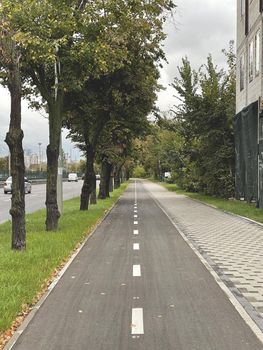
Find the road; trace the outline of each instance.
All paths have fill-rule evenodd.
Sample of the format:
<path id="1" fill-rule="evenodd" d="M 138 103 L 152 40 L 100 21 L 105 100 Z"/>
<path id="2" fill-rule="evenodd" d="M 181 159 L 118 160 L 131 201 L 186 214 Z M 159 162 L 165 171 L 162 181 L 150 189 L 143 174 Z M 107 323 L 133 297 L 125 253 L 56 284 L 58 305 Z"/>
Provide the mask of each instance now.
<path id="1" fill-rule="evenodd" d="M 230 302 L 215 280 L 154 200 L 142 183 L 131 184 L 118 203 L 85 244 L 49 295 L 37 310 L 27 327 L 19 330 L 20 336 L 12 349 L 19 350 L 153 350 L 262 350 L 263 346 Z"/>
<path id="2" fill-rule="evenodd" d="M 25 194 L 26 208 L 26 213 L 30 213 L 45 207 L 46 184 L 32 184 L 32 194 Z M 7 221 L 11 218 L 9 213 L 11 202 L 11 194 L 4 194 L 3 188 L 0 188 L 0 223 Z M 63 194 L 64 200 L 72 198 L 80 195 L 80 193 L 83 181 L 82 180 L 77 182 L 63 182 Z"/>

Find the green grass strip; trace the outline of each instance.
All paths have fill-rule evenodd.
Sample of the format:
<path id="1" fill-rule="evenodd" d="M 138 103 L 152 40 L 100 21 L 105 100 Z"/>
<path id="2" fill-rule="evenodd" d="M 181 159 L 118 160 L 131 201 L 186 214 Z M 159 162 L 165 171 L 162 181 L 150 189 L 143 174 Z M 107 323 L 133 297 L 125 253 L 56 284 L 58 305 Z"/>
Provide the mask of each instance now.
<path id="1" fill-rule="evenodd" d="M 178 194 L 182 194 L 187 196 L 193 199 L 195 199 L 213 206 L 224 211 L 235 214 L 243 216 L 261 223 L 263 223 L 263 209 L 256 208 L 254 204 L 249 203 L 236 200 L 229 200 L 201 194 L 188 192 L 180 189 L 176 184 L 172 184 L 160 182 L 157 183 L 161 185 L 166 188 L 170 191 L 174 191 Z"/>
<path id="2" fill-rule="evenodd" d="M 44 229 L 45 225 L 45 210 L 41 210 L 26 216 L 27 236 L 27 250 L 24 252 L 14 252 L 10 249 L 11 231 L 11 223 L 9 222 L 0 225 L 0 335 L 9 328 L 16 317 L 34 301 L 38 293 L 45 288 L 55 269 L 59 267 L 62 263 L 66 261 L 74 249 L 91 231 L 94 226 L 105 213 L 117 200 L 127 187 L 127 184 L 122 184 L 120 188 L 111 193 L 111 198 L 103 200 L 98 200 L 97 205 L 90 206 L 88 211 L 79 212 L 79 198 L 75 198 L 64 202 L 64 211 L 59 223 L 59 230 L 55 232 L 51 232 L 47 233 Z"/>

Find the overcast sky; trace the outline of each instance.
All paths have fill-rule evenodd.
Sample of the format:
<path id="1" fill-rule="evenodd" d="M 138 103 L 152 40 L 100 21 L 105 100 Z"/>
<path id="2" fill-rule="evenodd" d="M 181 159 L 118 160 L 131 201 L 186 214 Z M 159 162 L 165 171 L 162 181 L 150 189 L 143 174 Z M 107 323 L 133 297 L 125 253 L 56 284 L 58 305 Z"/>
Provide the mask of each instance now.
<path id="1" fill-rule="evenodd" d="M 173 97 L 174 91 L 169 85 L 177 74 L 177 66 L 181 64 L 181 58 L 187 55 L 194 68 L 197 68 L 205 62 L 208 53 L 212 54 L 215 63 L 220 67 L 224 66 L 225 62 L 225 58 L 221 51 L 223 48 L 227 48 L 230 40 L 235 39 L 236 13 L 236 0 L 176 0 L 178 6 L 174 20 L 168 20 L 165 29 L 167 33 L 167 38 L 164 44 L 164 47 L 169 64 L 165 64 L 161 74 L 161 83 L 167 90 L 160 92 L 157 104 L 162 111 L 166 111 L 176 103 L 176 99 Z M 24 136 L 24 148 L 29 149 L 33 152 L 38 153 L 39 148 L 38 143 L 42 144 L 41 146 L 43 153 L 48 143 L 48 121 L 37 112 L 28 109 L 26 102 L 23 102 L 22 113 Z M 0 86 L 0 155 L 7 154 L 7 147 L 4 141 L 5 134 L 8 128 L 10 103 L 8 92 Z M 70 155 L 73 160 L 79 158 L 79 152 L 63 136 L 63 150 Z M 63 135 L 67 133 L 63 131 Z"/>

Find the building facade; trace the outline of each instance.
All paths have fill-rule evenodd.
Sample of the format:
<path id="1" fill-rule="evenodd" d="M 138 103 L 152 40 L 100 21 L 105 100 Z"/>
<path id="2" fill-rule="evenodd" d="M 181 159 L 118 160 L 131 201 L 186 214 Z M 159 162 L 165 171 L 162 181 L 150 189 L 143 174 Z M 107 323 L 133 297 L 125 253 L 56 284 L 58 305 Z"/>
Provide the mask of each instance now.
<path id="1" fill-rule="evenodd" d="M 245 200 L 249 202 L 256 201 L 260 207 L 263 207 L 263 115 L 262 111 L 263 105 L 263 79 L 262 75 L 263 71 L 263 34 L 263 0 L 237 0 L 237 65 L 236 98 L 236 115 L 234 119 L 235 146 L 236 174 L 236 198 Z"/>
<path id="2" fill-rule="evenodd" d="M 263 96 L 262 61 L 262 48 L 263 50 L 262 41 L 262 24 L 263 0 L 237 0 L 237 37 L 236 41 L 237 45 L 237 76 L 236 99 L 236 111 L 237 113 L 252 103 L 258 101 L 259 97 Z"/>

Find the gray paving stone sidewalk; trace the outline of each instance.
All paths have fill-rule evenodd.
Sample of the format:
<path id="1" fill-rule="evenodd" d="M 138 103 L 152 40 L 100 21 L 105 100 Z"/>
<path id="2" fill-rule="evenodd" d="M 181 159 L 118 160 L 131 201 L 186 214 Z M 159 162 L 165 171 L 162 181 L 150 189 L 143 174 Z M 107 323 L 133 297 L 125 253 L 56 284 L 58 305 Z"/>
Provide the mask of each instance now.
<path id="1" fill-rule="evenodd" d="M 144 186 L 159 202 L 176 224 L 201 252 L 212 260 L 217 270 L 221 274 L 226 276 L 238 290 L 255 309 L 263 318 L 263 226 L 254 223 L 233 215 L 228 214 L 183 196 L 168 191 L 164 188 L 160 186 L 144 180 Z"/>

